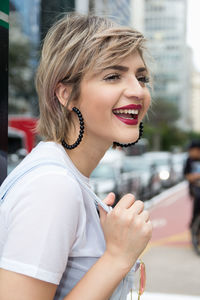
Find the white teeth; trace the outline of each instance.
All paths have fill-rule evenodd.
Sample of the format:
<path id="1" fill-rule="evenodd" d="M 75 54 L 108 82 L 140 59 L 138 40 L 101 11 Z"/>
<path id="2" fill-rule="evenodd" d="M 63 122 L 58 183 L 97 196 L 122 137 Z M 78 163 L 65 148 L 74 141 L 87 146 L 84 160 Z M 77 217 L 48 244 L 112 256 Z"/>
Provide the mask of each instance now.
<path id="1" fill-rule="evenodd" d="M 131 109 L 127 110 L 119 109 L 120 110 L 116 110 L 113 112 L 120 114 L 120 113 L 127 114 L 138 114 L 138 112 L 140 111 Z"/>

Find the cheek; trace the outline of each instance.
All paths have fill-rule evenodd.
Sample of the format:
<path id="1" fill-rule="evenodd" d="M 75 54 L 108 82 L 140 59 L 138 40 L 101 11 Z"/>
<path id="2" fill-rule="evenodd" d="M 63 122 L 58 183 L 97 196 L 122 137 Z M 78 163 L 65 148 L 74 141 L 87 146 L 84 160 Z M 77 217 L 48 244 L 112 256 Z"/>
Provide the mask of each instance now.
<path id="1" fill-rule="evenodd" d="M 92 89 L 90 87 L 90 90 L 82 94 L 82 101 L 81 105 L 82 109 L 85 113 L 86 116 L 99 119 L 105 118 L 105 116 L 110 116 L 112 112 L 112 110 L 115 105 L 117 97 L 116 93 L 113 92 L 104 88 L 100 88 Z"/>

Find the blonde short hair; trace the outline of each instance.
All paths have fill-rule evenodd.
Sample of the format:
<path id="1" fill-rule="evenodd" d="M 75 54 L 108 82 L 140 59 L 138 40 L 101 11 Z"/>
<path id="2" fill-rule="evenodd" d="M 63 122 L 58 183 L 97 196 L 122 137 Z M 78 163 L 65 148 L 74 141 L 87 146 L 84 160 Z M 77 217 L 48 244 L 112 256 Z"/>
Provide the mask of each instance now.
<path id="1" fill-rule="evenodd" d="M 143 59 L 144 42 L 145 40 L 142 34 L 131 28 L 118 25 L 109 19 L 92 15 L 87 16 L 78 14 L 68 14 L 63 17 L 52 26 L 46 36 L 44 42 L 40 62 L 36 76 L 36 89 L 39 97 L 40 117 L 37 126 L 38 132 L 47 140 L 52 140 L 58 142 L 67 137 L 69 125 L 71 121 L 71 115 L 66 105 L 66 108 L 60 103 L 55 94 L 55 89 L 59 82 L 70 85 L 72 89 L 69 101 L 78 99 L 80 92 L 80 84 L 83 77 L 88 71 L 98 72 L 103 68 L 128 56 L 137 49 Z"/>

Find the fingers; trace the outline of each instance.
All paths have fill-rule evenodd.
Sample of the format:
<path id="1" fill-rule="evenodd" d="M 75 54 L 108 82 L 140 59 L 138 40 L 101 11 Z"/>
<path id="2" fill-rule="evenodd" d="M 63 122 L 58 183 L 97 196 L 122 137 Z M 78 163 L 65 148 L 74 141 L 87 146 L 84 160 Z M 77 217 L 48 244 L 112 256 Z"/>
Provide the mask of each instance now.
<path id="1" fill-rule="evenodd" d="M 140 214 L 143 210 L 144 208 L 144 204 L 141 200 L 137 200 L 136 202 L 134 195 L 129 193 L 129 194 L 124 195 L 118 203 L 117 202 L 116 208 L 125 209 L 129 209 L 136 213 L 136 214 Z"/>
<path id="2" fill-rule="evenodd" d="M 126 208 L 127 209 L 131 207 L 135 201 L 135 199 L 134 195 L 129 193 L 129 194 L 124 195 L 117 204 L 116 207 L 122 208 L 122 209 Z"/>
<path id="3" fill-rule="evenodd" d="M 149 222 L 149 217 L 150 219 L 149 212 L 145 210 L 144 209 L 144 203 L 140 200 L 135 201 L 135 198 L 133 194 L 126 194 L 126 195 L 121 198 L 121 199 L 117 204 L 114 209 L 114 211 L 118 211 L 119 215 L 126 211 L 130 217 L 132 214 L 132 217 L 131 218 L 138 215 L 139 217 L 140 215 L 140 219 L 147 223 Z M 110 206 L 111 204 L 112 206 L 115 200 L 115 194 L 110 192 L 104 200 L 104 204 L 105 203 Z M 102 207 L 99 206 L 100 218 L 103 223 L 105 219 L 107 215 L 107 214 Z"/>
<path id="4" fill-rule="evenodd" d="M 107 196 L 103 201 L 103 202 L 109 206 L 112 206 L 114 204 L 115 198 L 115 194 L 112 192 L 110 192 Z"/>
<path id="5" fill-rule="evenodd" d="M 109 206 L 112 206 L 114 204 L 115 198 L 115 194 L 111 192 L 111 194 L 110 192 L 104 200 L 102 201 Z M 100 205 L 98 205 L 100 216 L 101 221 L 104 221 L 106 217 L 107 213 Z"/>
<path id="6" fill-rule="evenodd" d="M 147 223 L 148 222 L 150 221 L 150 215 L 148 211 L 147 210 L 143 210 L 140 214 L 140 216 L 143 220 L 143 221 Z"/>
<path id="7" fill-rule="evenodd" d="M 141 214 L 144 209 L 144 203 L 140 200 L 136 200 L 138 201 L 135 201 L 133 205 L 130 207 L 130 211 L 132 211 L 132 213 L 137 214 Z"/>

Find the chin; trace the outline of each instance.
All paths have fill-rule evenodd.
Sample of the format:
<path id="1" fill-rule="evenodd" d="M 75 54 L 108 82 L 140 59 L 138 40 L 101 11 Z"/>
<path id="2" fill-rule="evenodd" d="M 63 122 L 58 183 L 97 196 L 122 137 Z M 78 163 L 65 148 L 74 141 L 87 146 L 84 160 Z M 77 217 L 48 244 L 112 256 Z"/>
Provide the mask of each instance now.
<path id="1" fill-rule="evenodd" d="M 121 137 L 120 139 L 118 135 L 118 138 L 114 141 L 119 143 L 122 144 L 126 144 L 136 142 L 134 141 L 138 140 L 139 136 L 139 130 L 138 133 L 131 137 Z"/>

